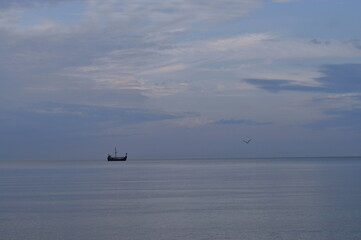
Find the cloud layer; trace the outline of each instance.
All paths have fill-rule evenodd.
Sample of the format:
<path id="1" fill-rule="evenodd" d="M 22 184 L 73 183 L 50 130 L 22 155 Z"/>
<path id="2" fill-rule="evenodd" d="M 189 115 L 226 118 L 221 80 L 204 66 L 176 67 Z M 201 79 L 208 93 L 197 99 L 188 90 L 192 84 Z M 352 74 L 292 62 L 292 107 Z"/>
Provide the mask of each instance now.
<path id="1" fill-rule="evenodd" d="M 23 131 L 28 133 L 30 137 L 37 134 L 34 127 L 45 136 L 47 131 L 51 131 L 53 135 L 67 137 L 91 134 L 95 136 L 132 136 L 133 144 L 141 140 L 139 136 L 150 139 L 169 139 L 178 134 L 185 138 L 186 129 L 192 129 L 205 139 L 218 134 L 226 139 L 238 131 L 251 132 L 262 137 L 268 137 L 262 133 L 277 134 L 287 128 L 297 129 L 309 124 L 332 121 L 340 126 L 354 114 L 359 115 L 360 97 L 361 56 L 360 39 L 335 33 L 332 27 L 321 27 L 322 20 L 318 25 L 299 28 L 306 19 L 297 19 L 296 9 L 309 7 L 320 8 L 322 4 L 298 0 L 227 0 L 195 1 L 189 0 L 151 1 L 137 0 L 133 1 L 101 0 L 56 1 L 44 0 L 31 1 L 13 0 L 0 2 L 0 75 L 1 79 L 0 102 L 3 124 L 2 130 L 13 136 L 13 143 L 19 140 Z M 344 22 L 353 16 L 342 16 Z M 291 14 L 284 14 L 286 9 Z"/>

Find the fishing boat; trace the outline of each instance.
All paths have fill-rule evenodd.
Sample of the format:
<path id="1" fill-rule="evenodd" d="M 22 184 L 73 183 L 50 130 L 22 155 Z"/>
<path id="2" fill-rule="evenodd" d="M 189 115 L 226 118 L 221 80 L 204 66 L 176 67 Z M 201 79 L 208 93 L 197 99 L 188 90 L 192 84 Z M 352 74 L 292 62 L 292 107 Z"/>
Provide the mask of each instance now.
<path id="1" fill-rule="evenodd" d="M 115 147 L 115 153 L 114 157 L 109 154 L 108 155 L 107 160 L 110 161 L 126 161 L 127 159 L 127 152 L 125 156 L 121 157 L 117 157 L 117 150 Z"/>

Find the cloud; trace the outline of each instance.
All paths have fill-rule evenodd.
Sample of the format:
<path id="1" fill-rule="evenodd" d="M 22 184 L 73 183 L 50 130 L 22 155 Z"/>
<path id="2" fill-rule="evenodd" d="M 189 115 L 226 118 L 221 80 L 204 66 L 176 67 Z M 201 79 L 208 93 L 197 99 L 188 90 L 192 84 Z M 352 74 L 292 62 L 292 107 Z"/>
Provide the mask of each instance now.
<path id="1" fill-rule="evenodd" d="M 356 48 L 361 49 L 361 39 L 348 39 L 344 41 L 354 45 Z"/>
<path id="2" fill-rule="evenodd" d="M 277 66 L 295 60 L 352 57 L 359 57 L 361 52 L 357 41 L 316 38 L 308 39 L 287 38 L 268 32 L 257 32 L 224 36 L 212 35 L 183 41 L 182 37 L 192 34 L 196 34 L 194 30 L 235 17 L 241 18 L 257 7 L 261 6 L 263 1 L 246 0 L 238 1 L 204 1 L 183 1 L 173 0 L 164 2 L 159 0 L 150 2 L 138 1 L 81 1 L 84 6 L 77 23 L 67 27 L 51 18 L 46 21 L 21 27 L 14 19 L 10 28 L 2 28 L 0 38 L 3 44 L 0 48 L 2 56 L 0 69 L 3 73 L 5 85 L 11 85 L 24 95 L 36 95 L 32 99 L 46 98 L 55 91 L 61 92 L 68 98 L 63 100 L 73 99 L 74 103 L 83 95 L 87 95 L 102 91 L 104 96 L 112 90 L 119 91 L 120 95 L 130 94 L 132 101 L 136 98 L 148 101 L 144 96 L 152 97 L 199 93 L 211 95 L 241 95 L 248 91 L 260 88 L 275 92 L 280 91 L 318 91 L 337 92 L 338 87 L 333 87 L 325 82 L 336 80 L 325 79 L 306 69 L 288 70 Z M 320 73 L 326 76 L 332 73 L 327 68 Z M 13 1 L 17 4 L 26 7 L 26 1 Z M 117 95 L 112 93 L 108 98 L 118 99 Z M 9 6 L 12 1 L 3 1 L 4 6 Z M 89 106 L 100 100 L 92 98 Z M 72 1 L 62 1 L 58 4 L 68 4 Z M 126 104 L 122 101 L 111 101 Z M 5 14 L 4 18 L 12 16 Z"/>
<path id="3" fill-rule="evenodd" d="M 335 93 L 344 93 L 361 92 L 361 64 L 340 64 L 336 65 L 335 64 L 331 65 L 323 65 L 320 72 L 325 76 L 316 78 L 315 81 L 319 83 L 319 86 L 308 86 L 302 85 L 294 81 L 288 80 L 262 79 L 245 79 L 245 81 L 256 86 L 260 88 L 271 92 L 290 91 L 318 92 Z M 347 96 L 359 96 L 358 94 L 354 95 L 353 94 Z"/>
<path id="4" fill-rule="evenodd" d="M 283 61 L 291 59 L 315 59 L 327 57 L 340 57 L 357 56 L 361 54 L 359 50 L 353 45 L 342 41 L 331 41 L 327 44 L 316 44 L 309 40 L 285 39 L 265 33 L 249 34 L 228 38 L 221 38 L 213 40 L 197 41 L 184 43 L 176 42 L 170 44 L 166 41 L 153 41 L 153 39 L 139 38 L 133 40 L 131 49 L 126 46 L 128 42 L 124 42 L 124 49 L 114 50 L 95 60 L 89 65 L 70 69 L 71 75 L 91 79 L 102 87 L 143 90 L 148 96 L 162 94 L 173 94 L 185 90 L 174 83 L 172 87 L 165 88 L 164 82 L 170 83 L 169 79 L 176 79 L 180 82 L 184 82 L 184 78 L 187 74 L 182 72 L 183 80 L 173 72 L 187 69 L 187 73 L 194 73 L 187 81 L 190 90 L 199 80 L 192 80 L 193 76 L 201 73 L 210 75 L 216 71 L 221 71 L 225 77 L 227 73 L 240 74 L 241 78 L 252 79 L 258 79 L 262 75 L 271 75 L 266 70 L 276 61 Z M 289 80 L 285 74 L 277 73 L 273 71 L 272 75 L 282 77 L 282 82 L 278 82 L 274 89 L 303 90 L 297 85 L 305 85 L 304 90 L 314 90 L 310 87 L 319 84 L 311 78 L 317 78 L 316 74 L 308 74 L 306 70 L 285 70 L 279 70 L 289 74 Z M 203 76 L 202 78 L 207 80 L 208 89 L 224 89 L 229 86 L 228 91 L 236 87 L 238 79 L 234 79 L 226 81 L 212 81 L 213 76 Z M 245 67 L 244 61 L 258 61 Z M 258 86 L 266 84 L 258 81 Z M 290 81 L 300 81 L 294 84 Z"/>
<path id="5" fill-rule="evenodd" d="M 325 40 L 286 38 L 269 33 L 253 33 L 240 35 L 231 37 L 218 37 L 218 39 L 209 39 L 201 41 L 196 41 L 185 44 L 173 45 L 175 51 L 168 51 L 168 54 L 173 54 L 179 57 L 189 60 L 186 56 L 192 57 L 192 63 L 200 64 L 210 62 L 245 61 L 266 60 L 271 61 L 289 59 L 313 59 L 329 57 L 356 57 L 361 55 L 361 51 L 357 48 L 353 42 L 338 40 Z"/>
<path id="6" fill-rule="evenodd" d="M 176 65 L 172 65 L 161 67 L 147 71 L 146 71 L 142 73 L 146 75 L 151 74 L 159 74 L 171 72 L 178 71 L 186 69 L 186 66 L 182 64 L 174 64 Z"/>
<path id="7" fill-rule="evenodd" d="M 267 91 L 271 92 L 290 91 L 319 91 L 320 87 L 315 87 L 307 86 L 297 85 L 292 81 L 285 80 L 265 79 L 245 79 L 245 81 Z"/>
<path id="8" fill-rule="evenodd" d="M 193 128 L 202 126 L 206 125 L 210 123 L 210 120 L 206 118 L 197 116 L 191 117 L 187 116 L 183 116 L 185 117 L 178 119 L 173 122 L 178 126 L 189 128 Z"/>
<path id="9" fill-rule="evenodd" d="M 284 3 L 297 1 L 299 0 L 272 0 L 275 2 L 280 3 Z"/>
<path id="10" fill-rule="evenodd" d="M 210 42 L 205 46 L 211 49 L 212 49 L 220 51 L 235 50 L 247 47 L 247 46 L 254 45 L 258 44 L 264 41 L 273 39 L 272 35 L 263 33 L 259 33 L 261 34 L 251 34 L 229 38 L 222 39 L 213 41 L 214 42 Z"/>
<path id="11" fill-rule="evenodd" d="M 235 47 L 231 49 L 229 57 L 241 59 L 270 59 L 274 60 L 289 59 L 314 58 L 333 57 L 360 56 L 361 52 L 354 45 L 347 42 L 336 40 L 328 40 L 329 44 L 315 44 L 307 39 L 291 39 L 273 36 L 261 38 L 257 41 L 257 44 L 253 44 L 248 47 Z"/>
<path id="12" fill-rule="evenodd" d="M 240 1 L 231 0 L 227 1 L 214 0 L 210 1 L 181 1 L 177 0 L 144 2 L 139 0 L 135 1 L 94 1 L 80 1 L 84 6 L 78 14 L 77 22 L 68 26 L 47 16 L 39 23 L 22 26 L 13 15 L 7 17 L 15 19 L 3 24 L 1 38 L 4 47 L 0 50 L 9 67 L 6 71 L 11 72 L 19 71 L 26 79 L 32 80 L 32 89 L 76 88 L 99 89 L 107 90 L 112 89 L 138 91 L 139 95 L 160 96 L 175 94 L 186 90 L 199 88 L 199 81 L 209 82 L 206 90 L 204 83 L 203 90 L 216 92 L 238 89 L 245 89 L 245 84 L 240 84 L 238 79 L 224 80 L 214 79 L 213 72 L 219 70 L 244 78 L 257 79 L 263 70 L 254 71 L 254 67 L 246 68 L 240 65 L 252 61 L 254 66 L 263 67 L 274 61 L 294 59 L 348 56 L 359 56 L 360 52 L 353 43 L 333 40 L 285 39 L 270 33 L 251 33 L 225 37 L 211 37 L 189 41 L 180 41 L 185 34 L 195 34 L 194 30 L 235 17 L 240 18 L 245 17 L 252 10 L 262 5 L 263 1 L 246 0 Z M 14 1 L 19 5 L 26 6 L 26 1 Z M 173 73 L 182 70 L 182 77 Z M 62 1 L 58 4 L 68 4 L 72 1 Z M 204 80 L 193 77 L 201 74 Z M 328 44 L 315 44 L 326 40 Z M 26 80 L 17 86 L 26 85 Z M 45 0 L 37 3 L 45 3 Z"/>
<path id="13" fill-rule="evenodd" d="M 356 134 L 359 134 L 361 126 L 361 110 L 360 108 L 357 108 L 353 109 L 342 109 L 344 110 L 338 109 L 328 110 L 326 113 L 328 116 L 327 120 L 315 121 L 309 124 L 303 125 L 305 127 L 319 130 L 326 129 L 331 129 L 340 128 L 349 130 Z"/>
<path id="14" fill-rule="evenodd" d="M 325 76 L 315 79 L 325 85 L 324 91 L 327 92 L 338 93 L 357 92 L 361 92 L 361 64 L 334 64 L 330 65 L 322 65 L 321 71 Z"/>
<path id="15" fill-rule="evenodd" d="M 361 92 L 361 64 L 328 64 L 322 66 L 320 70 L 321 75 L 313 80 L 319 85 L 302 85 L 302 82 L 298 82 L 290 80 L 260 79 L 246 79 L 245 81 L 255 86 L 268 92 L 275 93 L 280 96 L 284 96 L 285 92 L 294 92 L 295 99 L 297 97 L 296 93 L 312 93 L 310 101 L 312 106 L 303 106 L 309 110 L 315 107 L 320 114 L 313 114 L 313 119 L 306 124 L 300 122 L 300 125 L 313 128 L 322 129 L 336 127 L 359 129 L 360 125 L 359 121 L 361 114 L 360 108 Z"/>
<path id="16" fill-rule="evenodd" d="M 60 3 L 75 1 L 73 0 L 58 0 L 54 1 L 48 0 L 30 0 L 32 1 L 24 0 L 1 0 L 0 3 L 0 8 L 24 8 L 33 7 L 39 4 L 53 5 L 62 4 Z M 74 0 L 77 1 L 87 1 L 85 0 Z"/>
<path id="17" fill-rule="evenodd" d="M 346 93 L 336 94 L 328 95 L 324 98 L 327 99 L 339 99 L 346 98 L 361 97 L 361 92 L 356 92 L 352 93 Z"/>
<path id="18" fill-rule="evenodd" d="M 169 17 L 171 15 L 174 17 L 170 19 L 185 20 L 184 16 L 193 16 L 192 22 L 196 19 L 205 19 L 223 16 L 224 17 L 242 17 L 254 8 L 259 7 L 263 0 L 214 0 L 206 1 L 202 0 L 198 1 L 188 0 L 171 0 L 167 1 L 155 0 L 150 2 L 142 0 L 122 1 L 105 0 L 97 1 L 95 0 L 90 2 L 91 3 L 89 12 L 96 18 L 101 17 L 102 13 L 107 12 L 109 18 L 115 20 L 120 18 L 124 19 L 124 16 L 116 16 L 116 13 L 122 12 L 132 15 L 135 13 L 143 13 L 143 15 L 135 17 L 144 17 L 160 21 L 165 19 L 165 16 Z M 154 16 L 150 16 L 151 13 Z"/>
<path id="19" fill-rule="evenodd" d="M 180 116 L 165 113 L 158 111 L 153 111 L 148 109 L 130 108 L 112 107 L 64 104 L 47 103 L 45 104 L 39 105 L 26 110 L 22 109 L 12 109 L 14 110 L 3 111 L 4 115 L 2 119 L 3 123 L 2 128 L 11 129 L 15 130 L 19 126 L 30 128 L 34 130 L 41 129 L 46 132 L 46 131 L 55 132 L 57 134 L 71 133 L 72 134 L 86 134 L 90 132 L 99 132 L 104 131 L 104 129 L 118 128 L 121 126 L 133 125 L 141 123 L 153 122 L 180 118 Z"/>
<path id="20" fill-rule="evenodd" d="M 224 119 L 214 122 L 214 124 L 221 125 L 248 125 L 259 126 L 271 124 L 272 123 L 266 122 L 260 122 L 251 120 L 243 119 Z"/>
<path id="21" fill-rule="evenodd" d="M 105 135 L 115 134 L 117 139 L 122 133 L 143 135 L 132 140 L 136 149 L 142 140 L 146 146 L 150 140 L 162 134 L 167 144 L 171 137 L 181 133 L 186 137 L 190 133 L 208 138 L 210 133 L 216 136 L 226 128 L 232 135 L 234 129 L 257 129 L 259 125 L 268 130 L 274 128 L 275 136 L 283 130 L 285 125 L 298 125 L 322 119 L 346 119 L 353 116 L 346 113 L 358 110 L 361 90 L 359 85 L 360 65 L 344 64 L 325 65 L 324 63 L 358 62 L 361 52 L 360 39 L 347 39 L 321 28 L 322 22 L 306 29 L 298 28 L 296 24 L 306 19 L 299 19 L 291 13 L 297 8 L 285 8 L 291 1 L 272 0 L 273 4 L 267 4 L 267 0 L 168 0 L 83 0 L 75 1 L 63 0 L 5 0 L 0 2 L 0 72 L 1 84 L 0 93 L 1 127 L 14 141 L 6 146 L 21 145 L 30 139 L 48 137 L 47 143 L 56 145 L 50 140 L 64 137 L 58 143 L 65 142 L 74 146 L 78 143 L 72 138 L 88 134 Z M 252 11 L 262 6 L 266 7 L 252 15 Z M 41 143 L 39 148 L 28 145 L 30 149 L 45 149 Z M 149 139 L 142 138 L 145 131 Z M 168 131 L 163 131 L 165 124 Z M 314 7 L 316 13 L 319 6 Z"/>

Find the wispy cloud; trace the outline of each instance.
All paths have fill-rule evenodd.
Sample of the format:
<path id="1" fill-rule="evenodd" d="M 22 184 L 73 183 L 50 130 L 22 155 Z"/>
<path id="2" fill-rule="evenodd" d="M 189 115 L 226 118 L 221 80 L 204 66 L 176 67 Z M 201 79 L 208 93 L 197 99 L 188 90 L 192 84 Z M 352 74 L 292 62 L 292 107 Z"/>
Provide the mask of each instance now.
<path id="1" fill-rule="evenodd" d="M 285 38 L 271 33 L 251 33 L 227 37 L 212 37 L 201 40 L 183 42 L 174 37 L 192 32 L 196 24 L 211 24 L 207 21 L 223 21 L 227 18 L 242 18 L 255 8 L 261 6 L 262 1 L 210 1 L 205 5 L 199 2 L 189 1 L 180 2 L 176 0 L 164 2 L 158 1 L 150 3 L 142 1 L 97 1 L 81 1 L 85 6 L 78 23 L 67 27 L 60 23 L 51 19 L 45 19 L 39 24 L 28 26 L 34 31 L 19 31 L 14 15 L 4 15 L 3 19 L 7 19 L 13 24 L 3 32 L 2 39 L 8 50 L 2 50 L 4 58 L 13 60 L 14 65 L 28 66 L 27 75 L 35 73 L 34 69 L 47 69 L 48 74 L 65 77 L 81 84 L 73 87 L 109 89 L 115 88 L 144 91 L 146 95 L 168 95 L 182 91 L 185 80 L 171 74 L 185 69 L 194 75 L 200 72 L 219 70 L 239 75 L 239 78 L 257 79 L 263 70 L 254 71 L 254 67 L 244 67 L 244 61 L 257 61 L 253 66 L 270 66 L 275 61 L 294 59 L 313 59 L 329 57 L 353 57 L 360 56 L 361 52 L 353 42 L 338 40 L 314 38 L 310 39 Z M 239 80 L 234 78 L 223 83 L 215 82 L 213 89 L 233 90 Z M 32 88 L 52 89 L 55 82 L 37 77 L 37 81 L 33 83 Z M 190 90 L 196 80 L 186 79 Z M 29 7 L 24 1 L 17 1 L 18 6 Z M 175 79 L 172 84 L 163 79 Z M 69 86 L 68 81 L 64 81 L 65 85 Z M 3 27 L 8 25 L 3 21 Z M 164 75 L 157 78 L 154 75 Z M 264 74 L 271 74 L 265 70 Z M 22 43 L 27 42 L 27 47 Z"/>
<path id="2" fill-rule="evenodd" d="M 254 45 L 261 43 L 263 41 L 269 40 L 273 39 L 272 35 L 263 33 L 259 33 L 261 34 L 251 34 L 243 36 L 240 36 L 229 38 L 217 40 L 207 43 L 206 47 L 210 49 L 221 51 L 231 51 L 236 50 L 247 47 L 247 46 Z"/>
<path id="3" fill-rule="evenodd" d="M 274 2 L 281 3 L 285 3 L 289 2 L 300 1 L 298 0 L 273 0 Z"/>
<path id="4" fill-rule="evenodd" d="M 259 126 L 271 124 L 272 123 L 266 122 L 260 122 L 251 120 L 243 119 L 224 119 L 214 122 L 214 124 L 223 125 L 250 125 Z"/>
<path id="5" fill-rule="evenodd" d="M 148 75 L 149 74 L 159 74 L 171 72 L 178 71 L 186 69 L 186 66 L 182 64 L 174 64 L 176 65 L 172 65 L 161 67 L 147 71 L 143 72 L 142 74 Z"/>

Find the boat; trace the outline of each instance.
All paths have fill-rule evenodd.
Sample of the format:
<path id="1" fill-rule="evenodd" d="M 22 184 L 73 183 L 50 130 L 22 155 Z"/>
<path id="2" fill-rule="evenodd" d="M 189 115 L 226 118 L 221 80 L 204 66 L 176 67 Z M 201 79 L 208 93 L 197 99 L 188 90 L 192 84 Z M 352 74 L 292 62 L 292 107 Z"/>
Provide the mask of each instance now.
<path id="1" fill-rule="evenodd" d="M 126 161 L 127 159 L 127 152 L 125 156 L 121 157 L 117 157 L 117 151 L 115 147 L 115 152 L 114 157 L 109 154 L 108 155 L 107 160 L 110 161 Z"/>

